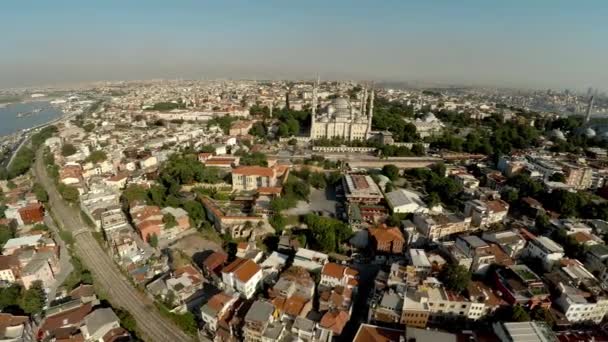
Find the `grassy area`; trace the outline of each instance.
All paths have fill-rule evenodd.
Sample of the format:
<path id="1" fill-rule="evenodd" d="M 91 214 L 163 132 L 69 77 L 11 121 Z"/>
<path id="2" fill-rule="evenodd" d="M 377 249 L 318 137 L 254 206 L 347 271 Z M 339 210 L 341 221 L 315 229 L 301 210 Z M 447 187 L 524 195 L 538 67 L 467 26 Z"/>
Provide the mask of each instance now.
<path id="1" fill-rule="evenodd" d="M 219 244 L 220 246 L 223 242 L 223 240 L 219 233 L 212 227 L 208 227 L 210 228 L 202 228 L 199 232 L 199 234 L 203 239 L 211 241 Z"/>
<path id="2" fill-rule="evenodd" d="M 196 335 L 198 330 L 198 326 L 194 316 L 192 313 L 188 312 L 184 314 L 179 314 L 173 313 L 164 305 L 155 301 L 155 305 L 158 309 L 161 314 L 166 317 L 170 319 L 182 330 L 188 334 L 192 336 Z"/>

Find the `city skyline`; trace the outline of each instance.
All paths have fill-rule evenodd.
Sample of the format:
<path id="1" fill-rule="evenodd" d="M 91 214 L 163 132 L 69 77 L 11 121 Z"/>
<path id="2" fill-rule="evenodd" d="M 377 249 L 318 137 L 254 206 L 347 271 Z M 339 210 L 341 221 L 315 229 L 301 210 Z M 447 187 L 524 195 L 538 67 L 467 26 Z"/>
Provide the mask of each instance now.
<path id="1" fill-rule="evenodd" d="M 467 1 L 463 3 L 433 2 L 429 5 L 387 1 L 380 4 L 338 1 L 329 5 L 316 1 L 303 4 L 286 4 L 272 1 L 248 3 L 215 4 L 184 1 L 168 4 L 151 0 L 144 5 L 134 3 L 124 4 L 113 1 L 83 5 L 74 1 L 24 3 L 9 1 L 2 4 L 0 30 L 11 33 L 4 38 L 5 51 L 0 57 L 0 88 L 104 80 L 171 78 L 199 79 L 204 78 L 311 79 L 318 73 L 325 79 L 368 79 L 390 81 L 415 81 L 448 84 L 539 88 L 608 89 L 608 69 L 604 57 L 608 51 L 599 43 L 608 31 L 601 18 L 608 6 L 600 1 L 589 1 L 581 5 L 562 1 L 530 4 L 518 1 L 507 4 L 489 4 L 479 1 Z"/>

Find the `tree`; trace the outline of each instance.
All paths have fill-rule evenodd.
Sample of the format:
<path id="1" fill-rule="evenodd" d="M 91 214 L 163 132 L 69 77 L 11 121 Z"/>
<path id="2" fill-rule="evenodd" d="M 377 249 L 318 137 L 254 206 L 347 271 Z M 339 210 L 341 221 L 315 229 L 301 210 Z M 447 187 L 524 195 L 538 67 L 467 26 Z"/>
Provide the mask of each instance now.
<path id="1" fill-rule="evenodd" d="M 38 201 L 45 203 L 48 202 L 48 194 L 42 185 L 38 183 L 34 183 L 32 187 L 32 191 L 33 191 Z"/>
<path id="2" fill-rule="evenodd" d="M 15 306 L 19 305 L 20 298 L 23 290 L 20 284 L 14 283 L 9 286 L 0 288 L 0 310 L 10 306 Z"/>
<path id="3" fill-rule="evenodd" d="M 255 122 L 249 132 L 249 134 L 255 136 L 263 138 L 267 136 L 267 129 L 263 122 Z"/>
<path id="4" fill-rule="evenodd" d="M 105 161 L 107 158 L 107 156 L 105 152 L 101 150 L 94 150 L 96 151 L 92 151 L 91 153 L 86 159 L 87 162 L 91 162 L 95 164 L 98 163 Z"/>
<path id="5" fill-rule="evenodd" d="M 316 247 L 325 252 L 336 252 L 339 243 L 348 239 L 352 234 L 351 228 L 343 222 L 332 218 L 318 216 L 313 214 L 308 214 L 304 217 L 304 221 L 312 233 Z"/>
<path id="6" fill-rule="evenodd" d="M 26 290 L 23 294 L 20 305 L 25 312 L 29 314 L 37 314 L 41 312 L 44 306 L 46 301 L 46 297 L 43 286 L 42 281 L 38 280 L 32 283 L 29 289 Z"/>
<path id="7" fill-rule="evenodd" d="M 423 145 L 418 143 L 414 143 L 411 149 L 411 152 L 416 156 L 424 156 L 426 153 L 426 151 Z"/>
<path id="8" fill-rule="evenodd" d="M 441 199 L 439 195 L 435 192 L 431 192 L 427 198 L 426 200 L 426 204 L 427 204 L 429 208 L 433 208 L 440 204 L 441 203 Z"/>
<path id="9" fill-rule="evenodd" d="M 563 173 L 557 172 L 555 173 L 553 173 L 549 178 L 550 181 L 557 182 L 565 183 L 566 181 L 566 179 Z"/>
<path id="10" fill-rule="evenodd" d="M 175 217 L 171 213 L 167 213 L 163 215 L 163 222 L 165 226 L 165 228 L 169 229 L 174 227 L 177 226 L 177 222 Z"/>
<path id="11" fill-rule="evenodd" d="M 249 153 L 241 157 L 240 161 L 240 165 L 253 166 L 264 166 L 264 167 L 268 166 L 267 157 L 264 153 L 258 152 L 252 152 L 254 153 Z"/>
<path id="12" fill-rule="evenodd" d="M 14 158 L 12 163 L 7 171 L 8 180 L 24 174 L 28 172 L 34 160 L 35 156 L 34 151 L 27 147 L 23 145 L 16 154 Z"/>
<path id="13" fill-rule="evenodd" d="M 530 316 L 524 308 L 519 305 L 512 306 L 512 310 L 511 315 L 509 320 L 513 322 L 526 322 L 531 320 Z"/>
<path id="14" fill-rule="evenodd" d="M 518 190 L 513 188 L 509 188 L 501 193 L 501 199 L 511 204 L 512 204 L 519 199 L 519 194 Z"/>
<path id="15" fill-rule="evenodd" d="M 5 243 L 9 240 L 15 237 L 15 230 L 6 225 L 0 225 L 0 246 L 4 246 Z"/>
<path id="16" fill-rule="evenodd" d="M 79 194 L 80 196 L 78 189 L 72 186 L 63 184 L 64 183 L 60 183 L 58 186 L 58 190 L 63 199 L 67 201 L 67 202 L 76 203 L 79 199 Z"/>
<path id="17" fill-rule="evenodd" d="M 64 157 L 70 156 L 73 155 L 78 152 L 77 151 L 76 147 L 72 144 L 68 143 L 66 143 L 62 146 L 61 153 Z"/>
<path id="18" fill-rule="evenodd" d="M 580 209 L 584 204 L 584 200 L 580 196 L 578 193 L 573 193 L 569 191 L 565 190 L 558 189 L 551 192 L 546 198 L 544 203 L 547 207 L 552 209 L 558 212 L 562 215 L 566 217 L 570 217 L 577 216 Z"/>
<path id="19" fill-rule="evenodd" d="M 396 165 L 390 164 L 386 164 L 388 165 L 384 165 L 382 169 L 382 173 L 389 178 L 389 179 L 393 181 L 399 178 L 399 170 Z"/>
<path id="20" fill-rule="evenodd" d="M 284 217 L 278 214 L 274 214 L 276 215 L 271 216 L 269 220 L 269 224 L 274 228 L 277 234 L 283 231 L 285 227 L 286 223 L 286 221 Z"/>
<path id="21" fill-rule="evenodd" d="M 88 123 L 83 126 L 83 129 L 87 132 L 92 132 L 94 130 L 95 126 L 95 124 L 93 123 Z"/>
<path id="22" fill-rule="evenodd" d="M 312 186 L 318 189 L 324 189 L 326 186 L 326 182 L 324 174 L 319 172 L 314 172 L 313 174 L 312 172 L 308 178 L 308 183 Z"/>
<path id="23" fill-rule="evenodd" d="M 125 309 L 121 308 L 117 308 L 119 309 L 115 309 L 117 317 L 119 318 L 121 327 L 125 328 L 127 330 L 132 334 L 136 332 L 137 330 L 137 323 L 136 321 L 130 312 Z"/>
<path id="24" fill-rule="evenodd" d="M 193 200 L 189 200 L 183 203 L 183 207 L 188 213 L 189 218 L 194 222 L 195 226 L 201 225 L 201 222 L 205 221 L 205 210 L 203 206 L 200 202 Z"/>
<path id="25" fill-rule="evenodd" d="M 135 201 L 145 201 L 148 199 L 147 194 L 147 189 L 142 186 L 135 184 L 131 184 L 123 191 L 122 196 L 128 203 L 131 203 Z"/>
<path id="26" fill-rule="evenodd" d="M 148 198 L 150 203 L 157 206 L 162 206 L 165 204 L 167 195 L 167 190 L 164 186 L 160 185 L 155 185 L 148 189 Z"/>
<path id="27" fill-rule="evenodd" d="M 532 179 L 527 175 L 521 173 L 511 177 L 507 181 L 507 185 L 508 185 L 518 190 L 521 197 L 535 197 L 543 190 L 543 186 L 538 182 Z"/>
<path id="28" fill-rule="evenodd" d="M 155 248 L 158 246 L 158 236 L 156 234 L 152 234 L 148 236 L 148 241 L 151 246 Z"/>
<path id="29" fill-rule="evenodd" d="M 393 214 L 387 218 L 386 223 L 388 226 L 395 227 L 400 227 L 402 218 L 401 217 L 399 214 L 395 213 Z"/>
<path id="30" fill-rule="evenodd" d="M 442 270 L 440 274 L 441 281 L 446 285 L 446 287 L 458 293 L 463 292 L 467 287 L 471 279 L 471 274 L 464 266 L 457 264 L 451 263 Z"/>

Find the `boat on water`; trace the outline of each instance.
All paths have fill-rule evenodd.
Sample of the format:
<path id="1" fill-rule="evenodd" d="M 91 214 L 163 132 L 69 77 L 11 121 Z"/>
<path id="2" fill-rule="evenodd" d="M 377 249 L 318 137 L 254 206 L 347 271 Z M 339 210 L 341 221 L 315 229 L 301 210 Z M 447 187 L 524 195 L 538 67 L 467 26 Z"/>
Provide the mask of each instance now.
<path id="1" fill-rule="evenodd" d="M 39 113 L 44 109 L 40 108 L 36 108 L 30 112 L 21 112 L 17 113 L 17 117 L 19 118 L 26 117 L 32 115 L 34 115 Z"/>

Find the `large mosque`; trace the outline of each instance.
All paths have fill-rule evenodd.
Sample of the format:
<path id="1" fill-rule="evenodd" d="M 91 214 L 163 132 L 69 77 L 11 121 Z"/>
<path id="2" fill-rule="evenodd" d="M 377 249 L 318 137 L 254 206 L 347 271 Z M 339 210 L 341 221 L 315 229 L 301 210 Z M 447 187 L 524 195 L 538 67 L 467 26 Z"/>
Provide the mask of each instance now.
<path id="1" fill-rule="evenodd" d="M 326 138 L 327 139 L 340 138 L 346 140 L 364 140 L 369 138 L 371 134 L 371 130 L 374 96 L 374 91 L 372 90 L 368 93 L 367 89 L 363 89 L 363 95 L 359 106 L 353 105 L 348 98 L 341 96 L 331 100 L 329 104 L 322 108 L 317 113 L 317 86 L 313 90 L 312 117 L 310 136 L 313 140 Z M 369 108 L 366 107 L 369 101 Z"/>

